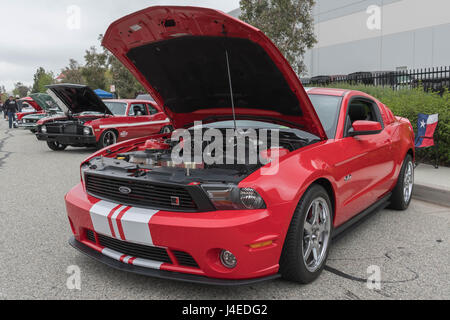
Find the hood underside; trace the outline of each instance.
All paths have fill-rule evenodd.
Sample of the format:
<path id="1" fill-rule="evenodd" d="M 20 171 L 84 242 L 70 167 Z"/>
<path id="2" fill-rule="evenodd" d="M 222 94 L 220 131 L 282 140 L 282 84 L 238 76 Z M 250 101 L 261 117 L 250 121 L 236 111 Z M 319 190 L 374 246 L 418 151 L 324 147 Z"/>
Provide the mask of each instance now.
<path id="1" fill-rule="evenodd" d="M 89 86 L 69 84 L 60 84 L 58 85 L 53 85 L 47 86 L 49 94 L 58 105 L 65 113 L 69 112 L 73 114 L 78 114 L 84 112 L 98 112 L 104 114 L 108 114 L 112 115 L 111 111 L 107 107 L 103 102 Z"/>
<path id="2" fill-rule="evenodd" d="M 49 110 L 53 108 L 58 108 L 58 106 L 55 101 L 54 101 L 50 95 L 43 93 L 39 93 L 35 94 L 31 94 L 30 97 L 31 98 L 38 104 L 41 109 L 36 111 L 46 110 Z"/>
<path id="3" fill-rule="evenodd" d="M 22 108 L 23 107 L 23 103 L 27 103 L 28 104 L 36 110 L 37 112 L 42 111 L 42 107 L 30 96 L 31 97 L 26 97 L 19 100 L 22 104 Z"/>
<path id="4" fill-rule="evenodd" d="M 196 121 L 201 121 L 214 116 L 232 116 L 232 101 L 234 102 L 237 119 L 243 117 L 268 118 L 296 126 L 326 140 L 326 135 L 311 103 L 297 76 L 281 53 L 261 31 L 237 19 L 215 10 L 192 7 L 151 7 L 118 20 L 112 24 L 105 35 L 103 43 L 136 77 L 155 99 L 158 104 L 162 105 L 176 128 L 184 127 Z"/>

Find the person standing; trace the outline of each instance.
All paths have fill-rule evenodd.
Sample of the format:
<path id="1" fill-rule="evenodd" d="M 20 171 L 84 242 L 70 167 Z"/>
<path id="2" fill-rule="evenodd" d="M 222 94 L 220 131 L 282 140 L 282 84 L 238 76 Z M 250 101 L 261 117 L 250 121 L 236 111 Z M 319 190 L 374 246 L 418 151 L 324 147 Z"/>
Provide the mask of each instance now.
<path id="1" fill-rule="evenodd" d="M 18 111 L 18 112 L 22 112 L 22 101 L 20 101 L 20 99 L 19 95 L 16 95 L 15 99 L 17 103 Z"/>
<path id="2" fill-rule="evenodd" d="M 15 119 L 15 114 L 18 110 L 18 106 L 17 102 L 14 98 L 13 96 L 10 96 L 8 100 L 5 103 L 4 108 L 6 108 L 8 118 L 9 122 L 9 128 L 12 129 Z"/>
<path id="3" fill-rule="evenodd" d="M 0 100 L 0 112 L 3 112 L 4 119 L 6 119 L 6 110 L 4 109 L 4 105 Z"/>

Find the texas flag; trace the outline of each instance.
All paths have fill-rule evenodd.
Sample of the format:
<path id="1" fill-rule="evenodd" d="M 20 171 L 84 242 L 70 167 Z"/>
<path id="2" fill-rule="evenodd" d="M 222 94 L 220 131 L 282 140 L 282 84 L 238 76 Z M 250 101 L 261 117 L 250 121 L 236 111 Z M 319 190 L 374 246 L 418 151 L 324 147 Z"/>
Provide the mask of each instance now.
<path id="1" fill-rule="evenodd" d="M 435 145 L 434 140 L 434 135 L 438 124 L 438 120 L 439 116 L 438 114 L 431 115 L 419 114 L 418 127 L 418 133 L 416 139 L 416 148 L 422 148 L 431 147 Z"/>

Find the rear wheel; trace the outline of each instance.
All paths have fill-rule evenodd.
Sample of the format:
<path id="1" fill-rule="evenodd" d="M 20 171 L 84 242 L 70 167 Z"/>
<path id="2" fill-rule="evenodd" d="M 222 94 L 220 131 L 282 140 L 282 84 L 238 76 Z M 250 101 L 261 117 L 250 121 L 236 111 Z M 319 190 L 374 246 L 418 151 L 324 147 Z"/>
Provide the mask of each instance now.
<path id="1" fill-rule="evenodd" d="M 51 141 L 47 141 L 47 144 L 50 149 L 54 151 L 62 151 L 66 149 L 67 147 L 67 145 L 62 144 L 55 141 L 49 142 Z"/>
<path id="2" fill-rule="evenodd" d="M 98 148 L 101 149 L 105 148 L 111 145 L 113 145 L 117 143 L 117 135 L 114 131 L 110 130 L 106 131 L 101 135 L 101 136 L 98 143 Z"/>
<path id="3" fill-rule="evenodd" d="M 318 185 L 313 185 L 305 194 L 295 212 L 286 238 L 280 262 L 280 271 L 283 278 L 305 284 L 311 283 L 319 277 L 323 270 L 329 253 L 333 225 L 332 220 L 332 208 L 330 199 L 328 194 L 324 188 Z"/>
<path id="4" fill-rule="evenodd" d="M 399 176 L 397 184 L 393 191 L 391 198 L 391 203 L 389 207 L 396 210 L 406 210 L 409 206 L 412 198 L 412 194 L 414 189 L 414 165 L 412 157 L 409 153 L 405 159 L 401 170 Z"/>

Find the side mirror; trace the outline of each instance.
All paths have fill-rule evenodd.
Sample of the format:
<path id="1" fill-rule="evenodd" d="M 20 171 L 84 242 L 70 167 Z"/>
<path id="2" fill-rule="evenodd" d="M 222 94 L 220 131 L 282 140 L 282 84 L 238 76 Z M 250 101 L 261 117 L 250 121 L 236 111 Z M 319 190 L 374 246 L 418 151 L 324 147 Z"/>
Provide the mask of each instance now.
<path id="1" fill-rule="evenodd" d="M 352 127 L 349 131 L 349 136 L 352 137 L 366 135 L 374 135 L 379 133 L 382 132 L 382 127 L 380 123 L 379 122 L 371 121 L 355 121 L 352 126 Z"/>

